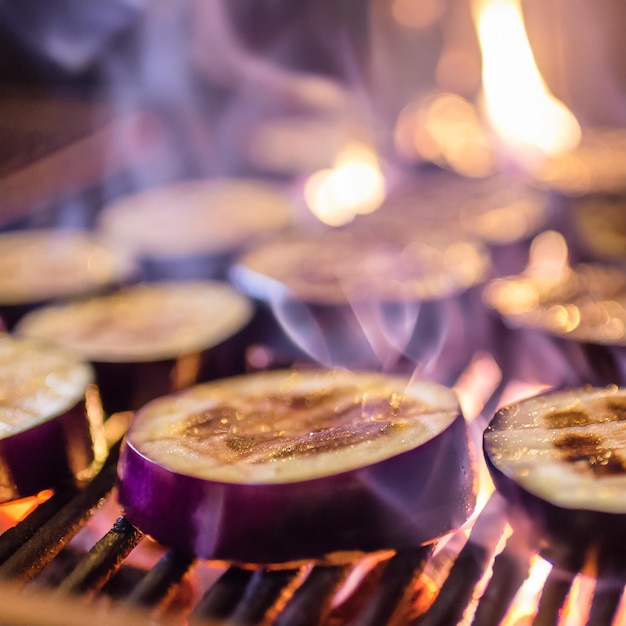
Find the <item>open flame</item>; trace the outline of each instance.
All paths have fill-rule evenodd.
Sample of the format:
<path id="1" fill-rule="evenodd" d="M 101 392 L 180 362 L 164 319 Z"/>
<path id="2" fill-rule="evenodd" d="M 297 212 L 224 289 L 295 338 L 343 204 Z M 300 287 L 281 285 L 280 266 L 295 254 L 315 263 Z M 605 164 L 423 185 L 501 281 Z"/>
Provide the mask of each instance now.
<path id="1" fill-rule="evenodd" d="M 474 12 L 483 61 L 482 79 L 487 112 L 494 129 L 505 142 L 520 152 L 530 154 L 536 153 L 553 156 L 572 150 L 580 142 L 581 130 L 577 120 L 564 104 L 551 94 L 538 69 L 526 34 L 520 0 L 474 0 Z"/>
<path id="2" fill-rule="evenodd" d="M 332 168 L 320 170 L 309 178 L 305 186 L 305 199 L 308 207 L 319 220 L 328 225 L 337 227 L 350 222 L 359 214 L 369 214 L 378 209 L 385 199 L 386 183 L 375 151 L 365 144 L 355 143 L 347 146 L 339 153 Z"/>

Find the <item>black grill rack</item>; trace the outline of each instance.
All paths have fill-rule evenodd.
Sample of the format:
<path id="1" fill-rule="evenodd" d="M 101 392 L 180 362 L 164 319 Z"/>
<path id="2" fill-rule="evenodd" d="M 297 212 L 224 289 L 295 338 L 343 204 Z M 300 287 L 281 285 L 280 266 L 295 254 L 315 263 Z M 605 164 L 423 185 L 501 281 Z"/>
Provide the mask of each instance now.
<path id="1" fill-rule="evenodd" d="M 170 551 L 151 569 L 144 571 L 124 565 L 126 557 L 145 537 L 122 516 L 102 538 L 41 599 L 31 590 L 38 574 L 60 554 L 114 488 L 120 441 L 113 446 L 100 472 L 83 488 L 61 489 L 18 524 L 0 535 L 0 577 L 11 591 L 11 604 L 2 601 L 4 591 L 0 584 L 0 625 L 101 624 L 170 624 L 251 626 L 257 624 L 274 624 L 278 626 L 312 626 L 322 624 L 341 626 L 383 626 L 387 624 L 410 624 L 415 626 L 500 625 L 529 571 L 534 553 L 524 538 L 510 532 L 499 495 L 493 495 L 467 529 L 461 529 L 437 546 L 427 546 L 345 564 L 312 564 L 291 569 L 248 569 L 230 565 L 193 606 L 171 602 L 184 578 L 196 565 L 192 558 Z M 532 620 L 533 626 L 558 626 L 574 577 L 554 568 L 547 578 Z M 599 580 L 585 622 L 586 626 L 620 626 L 617 615 L 623 592 L 623 583 L 607 584 Z M 40 614 L 43 607 L 56 607 L 54 615 L 67 614 L 54 622 Z M 336 600 L 349 576 L 357 579 L 340 603 Z M 116 600 L 111 600 L 109 589 L 116 588 Z"/>

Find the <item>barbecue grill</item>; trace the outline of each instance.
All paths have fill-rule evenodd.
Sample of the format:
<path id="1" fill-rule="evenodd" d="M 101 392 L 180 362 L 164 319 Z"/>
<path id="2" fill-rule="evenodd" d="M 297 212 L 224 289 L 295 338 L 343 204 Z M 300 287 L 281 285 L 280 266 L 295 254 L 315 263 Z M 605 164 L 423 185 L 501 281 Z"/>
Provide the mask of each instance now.
<path id="1" fill-rule="evenodd" d="M 8 624 L 43 624 L 122 623 L 205 624 L 354 625 L 413 624 L 420 626 L 463 624 L 563 624 L 566 611 L 587 612 L 586 624 L 595 626 L 623 624 L 624 614 L 619 612 L 624 582 L 602 577 L 602 570 L 595 581 L 574 571 L 551 568 L 542 588 L 528 595 L 529 572 L 537 572 L 539 562 L 546 565 L 529 536 L 509 528 L 504 504 L 498 494 L 491 494 L 468 525 L 433 545 L 391 553 L 367 555 L 336 563 L 305 563 L 286 569 L 268 569 L 216 563 L 208 576 L 207 564 L 173 551 L 165 551 L 153 567 L 137 567 L 128 556 L 134 549 L 156 551 L 151 541 L 122 517 L 111 518 L 120 438 L 131 414 L 123 413 L 113 415 L 107 423 L 110 452 L 100 471 L 87 483 L 58 490 L 0 537 L 0 593 L 7 597 L 0 605 L 0 622 Z M 73 539 L 100 517 L 88 541 Z M 503 621 L 512 610 L 519 610 L 518 621 Z M 92 539 L 108 521 L 112 527 L 98 539 Z"/>
<path id="2" fill-rule="evenodd" d="M 497 492 L 481 491 L 477 511 L 466 525 L 433 544 L 397 552 L 352 555 L 339 560 L 309 562 L 270 569 L 231 563 L 209 563 L 158 546 L 124 518 L 115 498 L 116 466 L 123 436 L 132 414 L 124 411 L 111 415 L 105 424 L 109 455 L 91 477 L 0 508 L 0 519 L 5 521 L 0 535 L 0 623 L 8 626 L 137 625 L 139 624 L 253 626 L 622 626 L 626 624 L 625 582 L 603 572 L 603 562 L 594 576 L 581 573 L 576 553 L 554 567 L 543 556 L 546 546 L 518 527 L 513 532 L 505 503 Z M 208 155 L 197 156 L 206 130 L 194 107 L 168 119 L 169 99 L 149 94 L 151 106 L 112 111 L 105 106 L 33 91 L 32 86 L 17 97 L 13 88 L 0 90 L 0 228 L 16 229 L 40 226 L 93 228 L 101 206 L 125 193 L 163 182 L 207 174 L 207 170 L 220 175 L 242 168 L 244 175 L 263 173 L 266 177 L 272 164 L 249 160 L 230 144 L 250 128 L 238 129 L 239 119 L 259 121 L 244 108 L 241 118 L 225 116 L 229 96 L 218 91 L 211 97 L 194 86 L 207 110 L 218 113 L 227 130 L 206 135 L 216 139 Z M 480 349 L 489 351 L 466 354 L 452 375 L 448 363 L 443 364 L 447 382 L 480 406 L 472 405 L 470 425 L 477 444 L 487 420 L 509 395 L 532 393 L 544 385 L 578 382 L 541 370 L 538 360 L 560 365 L 567 358 L 559 343 L 536 329 L 526 335 L 503 325 L 500 319 L 488 318 L 490 338 Z M 532 191 L 530 230 L 556 226 L 577 242 L 581 234 L 571 236 L 567 201 L 552 189 L 540 197 L 550 208 L 535 205 Z M 291 364 L 303 358 L 301 349 L 283 353 L 284 336 L 279 346 L 249 346 L 247 368 L 254 370 Z M 433 193 L 442 203 L 446 197 L 463 198 L 467 188 L 465 178 L 436 178 L 432 164 L 414 172 L 426 157 L 413 155 L 417 160 L 405 166 L 412 181 L 455 180 L 439 199 L 437 182 Z M 524 230 L 521 240 L 490 242 L 499 259 L 518 269 L 521 257 L 526 262 L 530 240 L 537 233 Z M 287 108 L 272 101 L 261 121 L 307 125 L 299 92 Z M 322 56 L 318 66 L 303 54 L 299 66 L 345 79 L 350 72 Z M 359 15 L 352 15 L 347 2 L 338 3 L 338 20 L 351 19 L 353 37 L 364 31 Z M 611 203 L 623 198 L 622 173 L 618 166 L 610 181 Z M 179 134 L 199 140 L 184 148 L 180 159 L 171 159 Z M 402 188 L 389 210 L 405 220 Z M 281 184 L 285 171 L 274 171 L 268 175 Z M 456 300 L 452 306 L 457 320 L 464 316 Z M 265 24 L 269 40 L 278 24 Z M 591 350 L 588 366 L 600 370 Z M 580 244 L 583 258 L 594 254 Z M 255 31 L 242 15 L 243 28 Z M 583 191 L 594 199 L 587 180 Z M 471 215 L 485 217 L 478 206 Z M 477 459 L 482 475 L 486 476 L 484 464 Z M 402 363 L 410 371 L 416 363 Z M 298 42 L 289 42 L 302 54 Z M 148 36 L 158 39 L 159 29 Z"/>

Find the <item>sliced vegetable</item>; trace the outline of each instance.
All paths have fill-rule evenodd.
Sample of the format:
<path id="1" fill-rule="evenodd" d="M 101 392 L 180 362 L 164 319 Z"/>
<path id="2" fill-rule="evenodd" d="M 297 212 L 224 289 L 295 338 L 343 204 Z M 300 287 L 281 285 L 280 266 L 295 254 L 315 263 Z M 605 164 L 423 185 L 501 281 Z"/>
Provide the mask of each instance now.
<path id="1" fill-rule="evenodd" d="M 136 271 L 133 261 L 122 251 L 102 242 L 85 231 L 66 231 L 41 229 L 0 234 L 0 313 L 10 327 L 30 308 L 56 299 L 95 294 L 107 288 L 116 287 L 132 278 Z"/>
<path id="2" fill-rule="evenodd" d="M 85 410 L 85 393 L 94 376 L 91 368 L 72 354 L 58 348 L 31 341 L 17 340 L 5 334 L 0 337 L 0 502 L 34 494 L 43 489 L 54 487 L 72 480 L 93 462 L 92 432 Z"/>
<path id="3" fill-rule="evenodd" d="M 463 292 L 481 283 L 489 268 L 489 253 L 480 243 L 447 233 L 428 231 L 427 235 L 400 222 L 384 225 L 377 221 L 370 229 L 367 222 L 351 229 L 307 236 L 293 235 L 277 238 L 251 251 L 242 257 L 231 273 L 238 285 L 256 298 L 267 300 L 278 290 L 309 303 L 346 306 L 360 302 L 416 302 L 440 300 Z"/>
<path id="4" fill-rule="evenodd" d="M 623 534 L 626 521 L 626 390 L 611 386 L 606 388 L 588 388 L 556 392 L 532 398 L 499 410 L 484 434 L 484 448 L 486 460 L 497 488 L 507 499 L 515 512 L 510 521 L 515 526 L 535 529 L 540 544 L 546 539 L 550 549 L 546 556 L 566 566 L 582 568 L 597 574 L 598 568 L 626 570 L 626 541 Z"/>
<path id="5" fill-rule="evenodd" d="M 162 543 L 203 558 L 260 563 L 273 563 L 315 558 L 339 551 L 370 551 L 427 544 L 464 523 L 475 503 L 475 485 L 465 423 L 453 393 L 435 384 L 376 374 L 315 371 L 278 371 L 226 379 L 153 401 L 137 413 L 126 438 L 119 466 L 119 498 L 130 521 Z"/>
<path id="6" fill-rule="evenodd" d="M 104 209 L 98 217 L 97 230 L 106 238 L 129 249 L 140 260 L 151 279 L 183 278 L 204 278 L 221 275 L 230 256 L 241 251 L 253 241 L 287 228 L 292 222 L 292 208 L 289 196 L 277 186 L 259 180 L 247 179 L 215 179 L 187 181 L 148 190 L 121 198 Z"/>
<path id="7" fill-rule="evenodd" d="M 212 364 L 206 362 L 210 352 L 244 329 L 252 315 L 252 307 L 248 299 L 224 283 L 199 282 L 165 282 L 130 287 L 109 295 L 59 306 L 42 308 L 25 316 L 15 330 L 21 335 L 54 341 L 72 349 L 94 364 L 105 407 L 110 411 L 133 409 L 158 396 L 184 387 L 203 379 Z M 226 357 L 234 361 L 238 352 L 231 346 L 230 354 L 224 354 L 224 360 L 215 362 L 226 368 L 231 365 Z"/>
<path id="8" fill-rule="evenodd" d="M 276 238 L 244 255 L 231 269 L 231 279 L 244 292 L 271 310 L 276 329 L 266 342 L 278 346 L 278 351 L 303 352 L 325 366 L 372 370 L 405 358 L 421 367 L 433 381 L 447 384 L 456 379 L 478 347 L 484 345 L 486 318 L 476 287 L 484 280 L 489 267 L 489 254 L 481 244 L 446 234 L 420 231 L 397 221 L 384 227 L 377 220 L 375 228 L 371 223 L 323 233 Z M 471 318 L 471 330 L 466 321 Z"/>

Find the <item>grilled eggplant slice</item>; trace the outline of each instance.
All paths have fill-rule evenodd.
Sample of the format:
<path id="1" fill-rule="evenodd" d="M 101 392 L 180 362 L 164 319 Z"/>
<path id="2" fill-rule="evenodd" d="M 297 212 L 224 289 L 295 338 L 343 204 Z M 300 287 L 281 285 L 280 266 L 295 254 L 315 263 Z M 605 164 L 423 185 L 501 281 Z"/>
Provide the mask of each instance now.
<path id="1" fill-rule="evenodd" d="M 195 387 L 182 393 L 154 400 L 135 415 L 119 463 L 119 498 L 130 521 L 162 543 L 203 558 L 255 563 L 275 563 L 323 557 L 330 553 L 401 548 L 429 543 L 464 523 L 475 504 L 475 480 L 464 419 L 453 392 L 436 384 L 383 375 L 321 370 L 302 371 L 283 370 L 237 377 Z"/>
<path id="2" fill-rule="evenodd" d="M 108 412 L 138 408 L 150 400 L 213 376 L 238 373 L 242 370 L 244 345 L 238 336 L 248 323 L 253 313 L 250 301 L 227 284 L 210 281 L 181 281 L 153 283 L 126 288 L 110 295 L 53 307 L 46 307 L 25 316 L 15 330 L 21 335 L 55 341 L 79 353 L 94 365 L 104 405 Z"/>
<path id="3" fill-rule="evenodd" d="M 25 340 L 17 340 L 6 334 L 0 336 L 0 503 L 33 494 L 43 489 L 55 487 L 71 481 L 91 464 L 94 458 L 93 445 L 94 425 L 90 425 L 85 408 L 85 397 L 88 386 L 93 382 L 93 371 L 73 354 L 55 347 Z"/>
<path id="4" fill-rule="evenodd" d="M 135 279 L 137 275 L 137 268 L 133 259 L 119 248 L 103 242 L 85 231 L 69 230 L 38 229 L 4 233 L 0 235 L 0 315 L 8 328 L 12 328 L 23 315 L 37 306 L 72 297 L 92 295 L 116 288 Z"/>
<path id="5" fill-rule="evenodd" d="M 484 434 L 484 449 L 486 460 L 496 486 L 509 502 L 513 511 L 511 523 L 521 528 L 533 528 L 539 545 L 551 546 L 544 554 L 561 566 L 592 572 L 618 570 L 622 573 L 626 570 L 626 542 L 623 537 L 626 517 L 626 390 L 613 386 L 605 388 L 586 388 L 555 392 L 535 397 L 502 409 L 497 413 Z"/>

